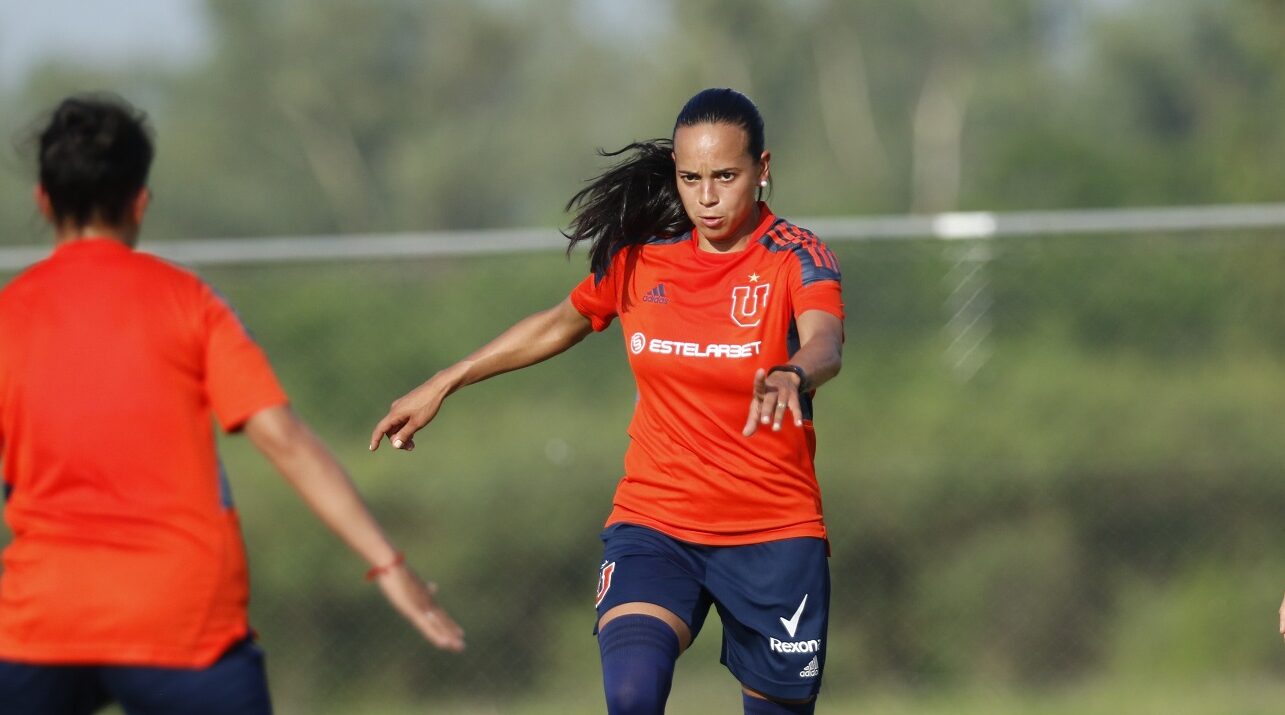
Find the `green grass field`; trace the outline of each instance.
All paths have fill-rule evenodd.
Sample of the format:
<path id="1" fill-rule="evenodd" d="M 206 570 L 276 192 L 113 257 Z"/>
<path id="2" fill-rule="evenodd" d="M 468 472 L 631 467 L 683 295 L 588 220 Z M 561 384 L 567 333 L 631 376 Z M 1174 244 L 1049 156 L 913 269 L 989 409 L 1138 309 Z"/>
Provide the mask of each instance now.
<path id="1" fill-rule="evenodd" d="M 950 690 L 907 690 L 877 689 L 864 694 L 823 692 L 817 707 L 818 714 L 849 715 L 1279 715 L 1285 702 L 1285 679 L 1261 679 L 1172 682 L 1131 682 L 1097 681 L 1049 691 L 990 689 Z M 428 701 L 412 705 L 385 707 L 376 704 L 346 703 L 324 711 L 292 709 L 289 702 L 277 701 L 277 709 L 282 715 L 309 712 L 319 715 L 406 715 L 430 713 L 457 715 L 601 715 L 604 709 L 599 689 L 586 687 L 573 692 L 535 694 L 520 702 L 490 701 L 484 696 L 458 701 Z M 668 715 L 716 715 L 740 713 L 740 698 L 729 676 L 709 673 L 700 678 L 686 678 L 679 672 L 667 711 Z"/>

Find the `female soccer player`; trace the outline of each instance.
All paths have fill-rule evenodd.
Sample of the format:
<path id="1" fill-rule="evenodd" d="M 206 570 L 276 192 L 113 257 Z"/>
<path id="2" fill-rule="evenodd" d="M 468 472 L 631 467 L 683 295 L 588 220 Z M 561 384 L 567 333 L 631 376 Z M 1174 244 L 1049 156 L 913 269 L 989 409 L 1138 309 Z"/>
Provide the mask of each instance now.
<path id="1" fill-rule="evenodd" d="M 462 632 L 434 601 L 434 590 L 411 571 L 365 506 L 341 465 L 293 411 L 263 354 L 226 303 L 195 275 L 133 249 L 150 199 L 146 183 L 154 150 L 144 116 L 116 97 L 84 96 L 63 100 L 39 135 L 38 207 L 55 229 L 53 255 L 17 276 L 0 293 L 0 441 L 6 499 L 5 516 L 13 534 L 0 580 L 0 710 L 9 715 L 81 715 L 116 700 L 132 715 L 166 713 L 255 715 L 271 712 L 263 660 L 247 624 L 247 569 L 237 518 L 215 447 L 212 413 L 225 431 L 244 431 L 331 530 L 368 563 L 386 598 L 436 647 L 457 651 L 463 647 Z"/>
<path id="2" fill-rule="evenodd" d="M 550 358 L 620 317 L 638 394 L 624 470 L 607 524 L 597 597 L 597 628 L 609 713 L 662 713 L 677 656 L 696 638 L 711 605 L 717 607 L 724 626 L 723 662 L 743 684 L 745 713 L 811 713 L 824 666 L 829 584 L 826 535 L 813 465 L 812 393 L 840 370 L 843 331 L 839 268 L 833 255 L 813 234 L 777 217 L 757 198 L 768 184 L 770 159 L 760 114 L 748 97 L 729 89 L 709 89 L 696 94 L 679 113 L 671 140 L 634 143 L 617 153 L 629 156 L 571 199 L 570 242 L 591 241 L 591 274 L 559 305 L 525 318 L 470 356 L 440 372 L 394 404 L 372 433 L 372 451 L 386 435 L 396 449 L 413 449 L 413 435 L 435 417 L 445 397 L 469 384 Z"/>

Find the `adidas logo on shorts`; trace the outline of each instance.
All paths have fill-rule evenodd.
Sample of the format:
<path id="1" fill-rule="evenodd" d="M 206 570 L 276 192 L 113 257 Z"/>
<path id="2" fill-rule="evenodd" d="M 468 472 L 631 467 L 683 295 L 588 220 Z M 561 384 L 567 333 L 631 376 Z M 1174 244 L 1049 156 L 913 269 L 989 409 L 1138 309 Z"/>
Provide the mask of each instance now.
<path id="1" fill-rule="evenodd" d="M 643 302 L 648 302 L 662 304 L 667 304 L 668 300 L 665 288 L 664 283 L 660 283 L 643 295 Z"/>
<path id="2" fill-rule="evenodd" d="M 820 673 L 820 668 L 818 658 L 814 656 L 811 660 L 799 674 L 800 677 L 807 678 L 817 677 Z"/>

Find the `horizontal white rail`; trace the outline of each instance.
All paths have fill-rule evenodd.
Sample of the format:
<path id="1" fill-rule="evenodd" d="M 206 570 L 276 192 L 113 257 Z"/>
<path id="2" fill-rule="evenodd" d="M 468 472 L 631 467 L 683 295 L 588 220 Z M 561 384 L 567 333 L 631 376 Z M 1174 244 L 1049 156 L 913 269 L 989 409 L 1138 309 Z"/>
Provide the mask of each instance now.
<path id="1" fill-rule="evenodd" d="M 1285 228 L 1285 204 L 1247 204 L 1214 206 L 1040 211 L 1003 213 L 973 212 L 915 216 L 833 217 L 797 218 L 797 222 L 829 242 L 913 239 L 974 239 L 1015 236 L 1162 233 Z M 556 229 L 502 229 L 485 230 L 165 241 L 144 241 L 143 249 L 185 265 L 210 265 L 369 260 L 435 257 L 564 250 L 567 242 Z M 0 271 L 16 271 L 48 255 L 49 246 L 0 247 Z"/>

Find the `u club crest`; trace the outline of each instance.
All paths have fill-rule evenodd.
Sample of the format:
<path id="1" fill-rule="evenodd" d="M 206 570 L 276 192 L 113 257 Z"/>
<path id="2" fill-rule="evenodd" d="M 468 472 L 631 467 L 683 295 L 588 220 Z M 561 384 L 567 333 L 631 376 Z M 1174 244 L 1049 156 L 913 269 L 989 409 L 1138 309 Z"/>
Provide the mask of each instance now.
<path id="1" fill-rule="evenodd" d="M 612 576 L 616 567 L 616 562 L 612 561 L 604 561 L 600 568 L 600 572 L 595 603 L 595 607 L 600 605 L 611 586 Z"/>
<path id="2" fill-rule="evenodd" d="M 757 327 L 760 323 L 767 304 L 771 284 L 765 283 L 758 283 L 758 275 L 750 275 L 751 285 L 733 286 L 732 293 L 731 318 L 737 326 L 745 328 Z"/>

